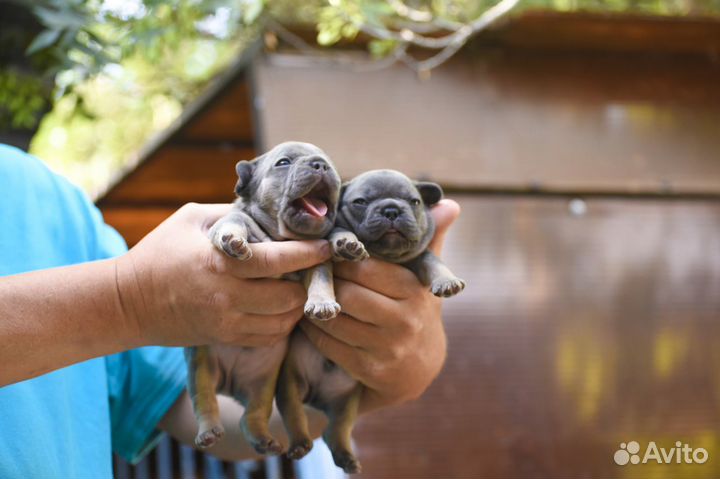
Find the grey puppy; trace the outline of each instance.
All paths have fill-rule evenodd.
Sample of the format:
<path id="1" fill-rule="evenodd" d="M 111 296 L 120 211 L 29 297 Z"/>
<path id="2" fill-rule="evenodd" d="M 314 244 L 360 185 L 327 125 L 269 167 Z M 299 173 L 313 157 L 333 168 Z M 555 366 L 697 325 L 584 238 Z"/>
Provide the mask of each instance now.
<path id="1" fill-rule="evenodd" d="M 231 211 L 214 225 L 209 232 L 210 238 L 216 247 L 238 260 L 247 260 L 253 255 L 248 243 L 294 239 L 325 238 L 331 231 L 335 222 L 340 189 L 340 178 L 331 161 L 324 152 L 312 144 L 295 142 L 281 144 L 254 160 L 239 162 L 236 167 L 238 178 L 235 190 L 238 197 Z M 283 446 L 270 434 L 268 426 L 278 374 L 287 349 L 286 339 L 268 347 L 245 348 L 220 345 L 191 347 L 184 349 L 188 371 L 188 388 L 199 427 L 195 442 L 201 448 L 211 447 L 225 433 L 220 421 L 216 392 L 233 397 L 245 407 L 241 428 L 246 439 L 260 453 L 280 454 Z M 300 273 L 308 292 L 305 315 L 319 319 L 330 319 L 341 310 L 334 297 L 330 261 Z M 335 255 L 352 257 L 352 252 L 343 247 L 332 251 Z"/>
<path id="2" fill-rule="evenodd" d="M 376 170 L 361 174 L 343 186 L 336 226 L 330 237 L 331 245 L 336 249 L 348 243 L 361 243 L 371 256 L 402 265 L 413 271 L 423 285 L 427 285 L 434 295 L 442 297 L 452 296 L 464 290 L 465 282 L 457 277 L 433 254 L 427 248 L 435 232 L 435 226 L 428 209 L 442 198 L 442 191 L 438 184 L 426 182 L 414 182 L 401 173 L 391 170 Z M 361 384 L 336 365 L 322 356 L 299 328 L 292 334 L 288 353 L 282 367 L 278 382 L 277 403 L 290 437 L 289 457 L 296 459 L 304 456 L 312 447 L 303 405 L 307 403 L 325 412 L 330 420 L 323 437 L 332 452 L 335 463 L 347 473 L 358 473 L 361 466 L 351 449 L 351 433 L 357 414 L 362 391 Z"/>

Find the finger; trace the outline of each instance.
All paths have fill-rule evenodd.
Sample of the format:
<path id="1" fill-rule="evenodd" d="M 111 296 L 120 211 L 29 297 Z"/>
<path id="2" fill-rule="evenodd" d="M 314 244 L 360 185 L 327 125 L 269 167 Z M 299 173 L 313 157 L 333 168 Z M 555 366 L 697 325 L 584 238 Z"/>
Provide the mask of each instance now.
<path id="1" fill-rule="evenodd" d="M 402 304 L 396 300 L 351 281 L 335 278 L 335 287 L 336 299 L 341 306 L 342 311 L 360 321 L 373 324 L 377 326 L 382 325 L 387 326 L 387 318 L 396 317 L 403 314 L 402 308 Z"/>
<path id="2" fill-rule="evenodd" d="M 313 241 L 286 241 L 255 243 L 251 244 L 252 256 L 249 260 L 240 261 L 218 252 L 223 257 L 221 261 L 221 268 L 225 269 L 230 274 L 239 278 L 263 278 L 272 277 L 309 268 L 330 259 L 331 255 L 329 244 L 326 240 L 315 240 Z"/>
<path id="3" fill-rule="evenodd" d="M 436 231 L 434 236 L 430 243 L 429 248 L 435 255 L 440 256 L 446 235 L 450 227 L 458 217 L 461 211 L 459 204 L 453 200 L 447 199 L 442 199 L 439 203 L 432 207 L 431 212 L 436 225 Z"/>
<path id="4" fill-rule="evenodd" d="M 232 208 L 233 204 L 209 204 L 187 203 L 177 211 L 177 215 L 182 218 L 186 219 L 191 222 L 202 224 L 202 231 L 206 234 L 214 223 L 229 212 Z"/>
<path id="5" fill-rule="evenodd" d="M 237 323 L 235 329 L 234 325 L 228 326 L 237 330 L 238 337 L 249 335 L 267 336 L 288 335 L 297 323 L 303 316 L 303 308 L 299 307 L 284 313 L 267 315 L 257 314 L 240 314 L 232 323 Z"/>
<path id="6" fill-rule="evenodd" d="M 222 278 L 215 287 L 215 299 L 220 302 L 220 306 L 232 310 L 253 314 L 267 315 L 284 313 L 300 307 L 306 302 L 307 295 L 303 286 L 298 282 L 280 279 L 271 279 L 239 280 L 232 278 Z"/>
<path id="7" fill-rule="evenodd" d="M 351 281 L 374 291 L 384 296 L 396 299 L 406 299 L 417 293 L 421 286 L 416 276 L 408 269 L 402 266 L 371 258 L 360 262 L 343 262 L 334 264 L 334 277 Z"/>
<path id="8" fill-rule="evenodd" d="M 226 344 L 243 347 L 268 347 L 277 344 L 278 342 L 286 339 L 288 335 L 262 335 L 248 334 L 239 337 L 231 342 L 230 342 L 220 344 Z"/>
<path id="9" fill-rule="evenodd" d="M 368 356 L 362 349 L 351 346 L 335 338 L 308 321 L 302 320 L 298 324 L 308 338 L 323 356 L 338 364 L 351 376 L 355 378 L 362 377 L 363 367 L 369 360 Z"/>
<path id="10" fill-rule="evenodd" d="M 335 318 L 329 321 L 323 321 L 307 318 L 311 323 L 332 337 L 344 343 L 354 347 L 359 347 L 367 350 L 374 349 L 378 342 L 383 340 L 378 336 L 382 334 L 382 329 L 375 325 L 358 320 L 346 314 L 342 313 Z"/>

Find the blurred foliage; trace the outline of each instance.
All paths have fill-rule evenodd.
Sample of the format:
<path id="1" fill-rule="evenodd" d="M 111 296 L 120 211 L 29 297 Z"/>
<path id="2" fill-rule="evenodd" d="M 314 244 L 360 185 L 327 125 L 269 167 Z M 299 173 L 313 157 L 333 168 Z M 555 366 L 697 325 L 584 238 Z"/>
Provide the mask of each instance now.
<path id="1" fill-rule="evenodd" d="M 399 20 L 396 5 L 403 5 L 439 20 L 441 26 L 472 21 L 499 0 L 419 0 L 406 2 L 369 0 L 0 0 L 0 129 L 33 129 L 52 101 L 53 109 L 43 120 L 31 146 L 31 150 L 93 193 L 102 188 L 119 166 L 132 159 L 149 137 L 175 120 L 186 103 L 197 95 L 212 77 L 228 65 L 270 21 L 287 25 L 300 23 L 316 25 L 319 45 L 330 45 L 344 38 L 353 38 L 364 24 L 393 29 Z M 567 11 L 622 12 L 659 15 L 719 15 L 720 0 L 522 0 L 516 9 L 549 9 Z M 387 55 L 397 46 L 394 40 L 378 39 L 368 45 L 374 57 Z"/>
<path id="2" fill-rule="evenodd" d="M 33 76 L 13 70 L 0 70 L 0 107 L 0 125 L 7 125 L 14 129 L 31 129 L 38 123 L 40 114 L 44 111 L 47 101 L 43 92 L 43 85 L 41 81 Z"/>

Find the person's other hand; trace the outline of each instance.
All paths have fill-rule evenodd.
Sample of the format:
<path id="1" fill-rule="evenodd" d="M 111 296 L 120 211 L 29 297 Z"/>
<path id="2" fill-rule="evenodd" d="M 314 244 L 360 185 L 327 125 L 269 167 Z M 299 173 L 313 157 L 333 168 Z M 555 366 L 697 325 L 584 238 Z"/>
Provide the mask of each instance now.
<path id="1" fill-rule="evenodd" d="M 214 222 L 230 210 L 231 205 L 209 205 L 187 204 L 156 228 L 127 253 L 117 259 L 117 283 L 122 309 L 130 327 L 135 329 L 140 344 L 174 345 L 178 346 L 221 343 L 243 346 L 258 346 L 269 345 L 286 336 L 302 317 L 306 293 L 301 283 L 271 278 L 313 266 L 330 258 L 329 244 L 325 240 L 272 242 L 251 244 L 252 258 L 246 261 L 237 260 L 217 250 L 206 235 Z"/>
<path id="2" fill-rule="evenodd" d="M 344 368 L 350 375 L 358 379 L 366 386 L 361 407 L 365 411 L 414 399 L 424 392 L 442 368 L 446 354 L 446 339 L 441 316 L 441 299 L 432 295 L 428 287 L 422 286 L 413 273 L 404 267 L 370 258 L 358 263 L 340 263 L 335 265 L 335 278 L 336 296 L 344 311 L 331 321 L 302 320 L 299 324 L 321 353 Z M 439 257 L 447 230 L 460 213 L 460 207 L 455 201 L 444 199 L 431 210 L 437 226 L 436 235 L 429 247 Z"/>

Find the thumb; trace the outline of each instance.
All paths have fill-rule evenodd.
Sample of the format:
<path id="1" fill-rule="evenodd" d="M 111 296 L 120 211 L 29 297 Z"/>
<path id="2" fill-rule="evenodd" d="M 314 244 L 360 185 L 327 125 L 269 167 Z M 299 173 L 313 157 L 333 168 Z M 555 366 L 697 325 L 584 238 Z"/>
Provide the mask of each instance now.
<path id="1" fill-rule="evenodd" d="M 450 227 L 459 216 L 461 209 L 459 204 L 453 200 L 443 198 L 440 202 L 431 208 L 431 214 L 435 222 L 436 226 L 435 234 L 430 243 L 429 248 L 435 255 L 440 256 L 446 235 Z"/>

